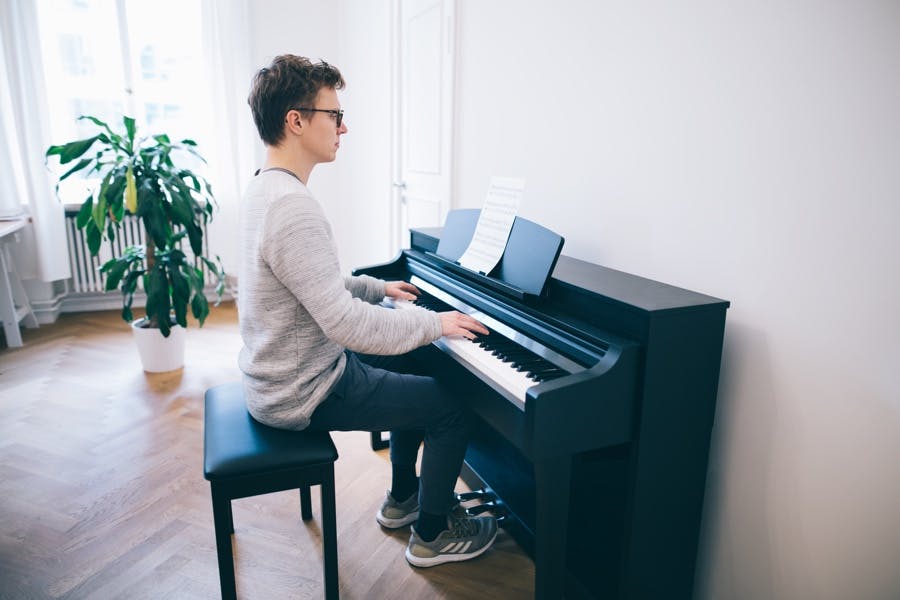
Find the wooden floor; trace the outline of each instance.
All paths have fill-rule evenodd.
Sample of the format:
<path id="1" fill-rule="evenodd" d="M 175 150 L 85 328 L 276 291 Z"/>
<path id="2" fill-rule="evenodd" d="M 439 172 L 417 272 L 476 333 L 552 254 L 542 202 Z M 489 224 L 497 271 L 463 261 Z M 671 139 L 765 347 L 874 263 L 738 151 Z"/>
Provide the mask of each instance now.
<path id="1" fill-rule="evenodd" d="M 167 374 L 143 373 L 127 327 L 116 312 L 65 315 L 55 324 L 24 332 L 25 347 L 0 350 L 0 598 L 218 598 L 218 576 L 209 488 L 202 474 L 202 395 L 206 388 L 240 378 L 235 359 L 240 346 L 234 305 L 216 307 L 203 329 L 189 328 L 185 369 Z M 409 529 L 390 532 L 379 527 L 373 518 L 391 478 L 387 451 L 371 452 L 365 432 L 334 433 L 340 456 L 336 466 L 340 591 L 343 598 L 532 598 L 534 565 L 503 530 L 490 552 L 472 561 L 426 569 L 412 569 L 403 557 Z M 314 487 L 314 521 L 301 522 L 297 492 L 286 492 L 234 501 L 234 549 L 239 597 L 247 599 L 318 598 L 323 596 L 318 491 Z"/>

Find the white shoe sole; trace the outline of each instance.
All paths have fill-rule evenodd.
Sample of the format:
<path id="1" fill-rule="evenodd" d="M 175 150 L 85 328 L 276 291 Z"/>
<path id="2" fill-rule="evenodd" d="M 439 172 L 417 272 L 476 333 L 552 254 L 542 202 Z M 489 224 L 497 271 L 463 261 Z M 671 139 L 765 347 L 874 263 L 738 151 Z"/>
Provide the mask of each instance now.
<path id="1" fill-rule="evenodd" d="M 483 547 L 474 552 L 458 554 L 438 554 L 437 556 L 428 558 L 418 557 L 412 554 L 408 546 L 405 553 L 407 561 L 413 566 L 425 568 L 447 563 L 465 561 L 479 556 L 489 549 L 493 544 L 499 531 L 498 527 L 492 537 Z"/>
<path id="2" fill-rule="evenodd" d="M 379 509 L 376 513 L 376 519 L 379 524 L 385 528 L 394 529 L 404 527 L 413 523 L 418 519 L 419 511 L 415 511 L 407 515 L 401 519 L 391 519 L 384 516 Z"/>

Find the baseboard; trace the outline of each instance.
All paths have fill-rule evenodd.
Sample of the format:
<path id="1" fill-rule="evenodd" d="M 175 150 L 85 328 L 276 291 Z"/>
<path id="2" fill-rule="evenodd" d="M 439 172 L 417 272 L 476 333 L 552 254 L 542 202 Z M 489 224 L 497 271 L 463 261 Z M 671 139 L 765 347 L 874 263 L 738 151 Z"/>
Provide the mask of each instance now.
<path id="1" fill-rule="evenodd" d="M 41 300 L 29 300 L 32 311 L 37 319 L 39 325 L 48 325 L 56 322 L 63 311 L 62 308 L 65 295 L 59 294 L 52 298 Z"/>
<path id="2" fill-rule="evenodd" d="M 67 313 L 101 311 L 108 310 L 120 310 L 122 306 L 122 295 L 117 290 L 105 293 L 100 292 L 84 293 L 69 293 L 62 300 L 61 313 Z M 146 294 L 142 292 L 136 292 L 131 306 L 137 308 L 144 307 L 146 303 Z M 212 304 L 218 300 L 213 288 L 209 288 L 205 292 L 206 299 Z M 233 301 L 232 295 L 226 290 L 222 297 L 222 301 Z"/>

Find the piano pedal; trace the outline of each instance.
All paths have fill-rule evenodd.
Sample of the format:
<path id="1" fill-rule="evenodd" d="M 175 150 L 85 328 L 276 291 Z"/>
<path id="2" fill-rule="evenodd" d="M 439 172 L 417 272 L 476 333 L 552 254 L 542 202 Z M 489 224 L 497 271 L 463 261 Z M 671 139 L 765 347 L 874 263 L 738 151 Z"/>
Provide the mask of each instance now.
<path id="1" fill-rule="evenodd" d="M 466 509 L 466 516 L 476 516 L 485 513 L 491 513 L 497 522 L 498 526 L 503 527 L 506 521 L 506 517 L 507 511 L 505 505 L 499 501 L 493 501 L 477 505 Z"/>
<path id="2" fill-rule="evenodd" d="M 477 500 L 485 502 L 490 502 L 496 500 L 496 495 L 491 491 L 485 488 L 469 492 L 456 494 L 457 500 L 460 502 L 466 502 L 474 500 Z"/>
<path id="3" fill-rule="evenodd" d="M 493 512 L 500 507 L 495 502 L 491 501 L 486 503 L 480 504 L 466 509 L 467 516 L 476 516 L 485 512 Z"/>

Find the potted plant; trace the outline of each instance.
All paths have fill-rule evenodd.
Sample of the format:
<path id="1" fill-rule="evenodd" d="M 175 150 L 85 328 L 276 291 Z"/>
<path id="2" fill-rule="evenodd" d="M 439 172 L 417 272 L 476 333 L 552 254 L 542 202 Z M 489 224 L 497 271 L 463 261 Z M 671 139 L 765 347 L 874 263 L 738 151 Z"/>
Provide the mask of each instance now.
<path id="1" fill-rule="evenodd" d="M 124 133 L 117 133 L 106 123 L 93 116 L 81 116 L 97 126 L 99 132 L 92 137 L 48 148 L 46 157 L 58 156 L 62 166 L 79 160 L 59 177 L 59 182 L 78 172 L 98 182 L 79 210 L 76 221 L 77 227 L 84 230 L 91 254 L 96 256 L 104 239 L 112 243 L 120 230 L 125 212 L 138 216 L 143 226 L 146 245 L 131 246 L 99 268 L 106 277 L 105 290 L 120 288 L 123 296 L 122 318 L 132 324 L 146 371 L 163 371 L 182 367 L 183 347 L 188 305 L 201 327 L 209 313 L 209 305 L 204 294 L 205 282 L 203 264 L 216 281 L 215 294 L 220 301 L 224 288 L 224 272 L 217 256 L 215 263 L 203 254 L 203 226 L 211 221 L 215 203 L 210 185 L 204 178 L 175 162 L 177 152 L 188 152 L 202 160 L 194 141 L 186 139 L 174 144 L 165 133 L 136 139 L 135 119 L 123 117 Z M 173 338 L 182 345 L 179 349 L 165 349 L 163 362 L 146 358 L 141 344 L 145 337 L 154 343 Z M 146 293 L 146 317 L 134 321 L 131 305 L 140 280 Z M 185 238 L 194 257 L 189 257 L 184 250 Z"/>

